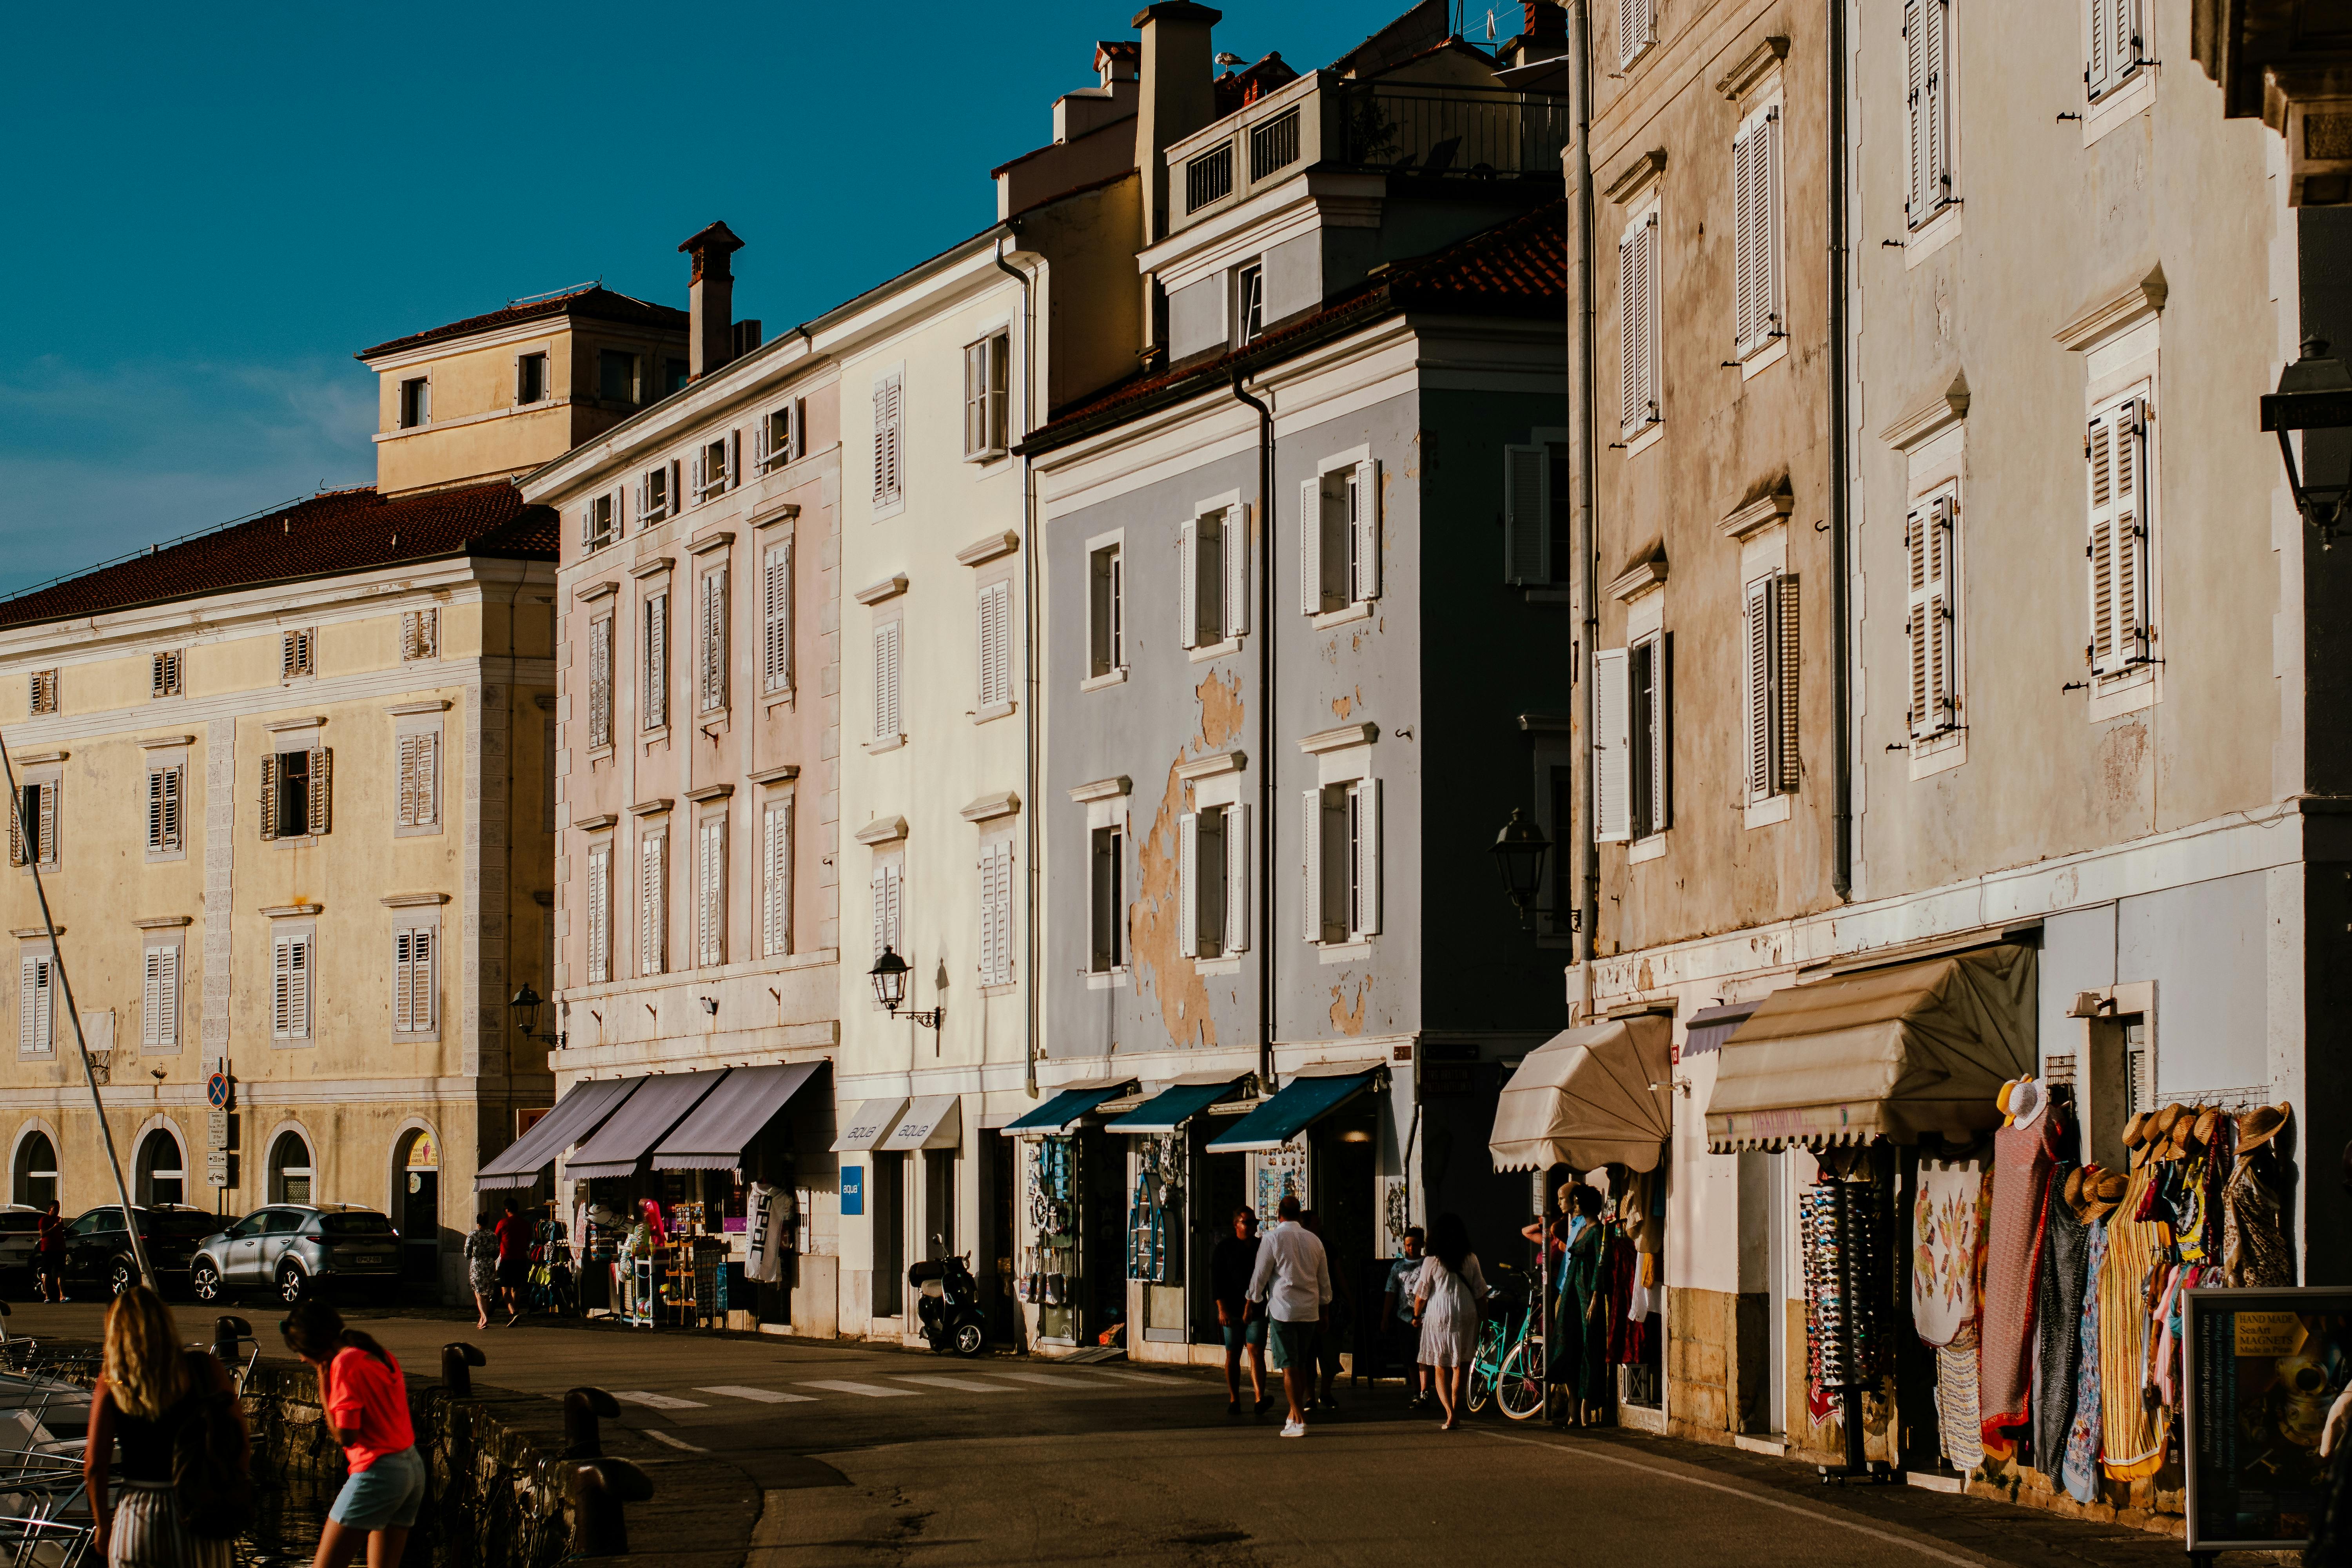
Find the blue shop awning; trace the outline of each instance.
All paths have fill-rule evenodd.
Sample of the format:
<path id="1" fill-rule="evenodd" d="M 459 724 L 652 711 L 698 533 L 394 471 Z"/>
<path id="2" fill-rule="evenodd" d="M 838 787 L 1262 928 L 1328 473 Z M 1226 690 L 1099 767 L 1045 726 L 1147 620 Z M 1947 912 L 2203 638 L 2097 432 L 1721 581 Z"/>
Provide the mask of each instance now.
<path id="1" fill-rule="evenodd" d="M 1116 1121 L 1107 1124 L 1105 1131 L 1116 1133 L 1153 1134 L 1175 1131 L 1206 1107 L 1225 1097 L 1244 1075 L 1189 1075 Z"/>
<path id="2" fill-rule="evenodd" d="M 1377 1064 L 1352 1064 L 1345 1067 L 1304 1068 L 1266 1102 L 1205 1145 L 1209 1153 L 1263 1152 L 1280 1148 L 1307 1128 L 1373 1085 L 1381 1068 Z"/>
<path id="3" fill-rule="evenodd" d="M 576 1083 L 553 1107 L 514 1142 L 482 1167 L 474 1180 L 478 1190 L 520 1189 L 533 1186 L 540 1175 L 563 1151 L 598 1129 L 632 1093 L 641 1079 L 610 1079 Z"/>
<path id="4" fill-rule="evenodd" d="M 1116 1080 L 1068 1086 L 1001 1131 L 1007 1135 L 1035 1134 L 1058 1134 L 1066 1132 L 1102 1102 L 1113 1098 L 1136 1080 L 1126 1079 Z"/>
<path id="5" fill-rule="evenodd" d="M 709 1095 L 729 1073 L 723 1068 L 689 1073 L 656 1075 L 639 1080 L 638 1091 L 592 1137 L 583 1142 L 565 1167 L 567 1176 L 577 1181 L 631 1175 L 641 1159 Z"/>

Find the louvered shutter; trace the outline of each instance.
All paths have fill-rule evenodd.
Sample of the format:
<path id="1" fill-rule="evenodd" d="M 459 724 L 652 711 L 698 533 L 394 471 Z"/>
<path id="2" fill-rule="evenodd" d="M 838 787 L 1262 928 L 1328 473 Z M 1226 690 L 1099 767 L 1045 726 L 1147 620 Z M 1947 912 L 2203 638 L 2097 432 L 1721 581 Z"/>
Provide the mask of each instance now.
<path id="1" fill-rule="evenodd" d="M 1772 787 L 1779 793 L 1794 793 L 1800 784 L 1800 680 L 1801 656 L 1800 616 L 1801 595 L 1799 576 L 1790 573 L 1773 580 L 1774 680 L 1773 702 L 1774 746 Z M 1658 728 L 1662 736 L 1664 730 L 1665 680 L 1663 672 L 1658 682 L 1662 717 Z M 1657 776 L 1664 780 L 1663 760 Z"/>
<path id="2" fill-rule="evenodd" d="M 723 567 L 706 574 L 702 579 L 699 665 L 700 709 L 707 712 L 725 707 L 726 700 L 727 649 L 726 626 L 726 573 Z"/>
<path id="3" fill-rule="evenodd" d="M 1300 552 L 1300 613 L 1310 616 L 1320 614 L 1325 607 L 1322 581 L 1321 548 L 1322 517 L 1322 482 L 1319 478 L 1301 481 L 1299 495 L 1298 523 Z"/>
<path id="4" fill-rule="evenodd" d="M 787 691 L 792 684 L 791 542 L 787 539 L 768 547 L 763 559 L 762 609 L 762 689 L 772 693 Z"/>
<path id="5" fill-rule="evenodd" d="M 1507 446 L 1504 449 L 1505 582 L 1517 586 L 1549 583 L 1552 574 L 1549 534 L 1549 466 L 1548 449 L 1538 446 Z"/>
<path id="6" fill-rule="evenodd" d="M 142 1027 L 148 1044 L 164 1048 L 179 1044 L 180 977 L 179 971 L 180 949 L 175 946 L 163 946 L 147 950 L 152 971 L 152 1003 L 145 1011 Z"/>
<path id="7" fill-rule="evenodd" d="M 642 724 L 648 729 L 660 728 L 667 724 L 667 630 L 668 594 L 665 593 L 652 596 L 646 602 L 645 617 L 646 635 L 644 681 L 645 688 Z"/>
<path id="8" fill-rule="evenodd" d="M 1626 843 L 1631 838 L 1629 700 L 1629 649 L 1597 650 L 1594 656 L 1593 711 L 1594 721 L 1593 785 L 1597 841 Z"/>
<path id="9" fill-rule="evenodd" d="M 280 937 L 273 944 L 272 1034 L 275 1038 L 292 1038 L 293 998 L 292 939 Z"/>
<path id="10" fill-rule="evenodd" d="M 413 973 L 415 959 L 411 931 L 400 930 L 394 932 L 393 1025 L 395 1033 L 414 1033 L 412 1001 L 415 989 Z"/>
<path id="11" fill-rule="evenodd" d="M 894 948 L 903 940 L 902 913 L 904 875 L 902 867 L 893 865 L 886 867 L 884 910 L 887 939 Z"/>
<path id="12" fill-rule="evenodd" d="M 1645 835 L 1663 832 L 1672 825 L 1672 634 L 1661 634 L 1649 642 L 1649 710 L 1647 716 L 1650 787 L 1645 819 L 1636 826 Z"/>
<path id="13" fill-rule="evenodd" d="M 698 447 L 691 457 L 691 478 L 692 494 L 697 501 L 702 500 L 708 487 L 707 460 L 704 448 Z"/>
<path id="14" fill-rule="evenodd" d="M 403 735 L 398 738 L 396 752 L 397 782 L 396 797 L 396 826 L 404 828 L 417 826 L 420 820 L 418 803 L 418 752 L 422 737 L 417 735 Z"/>
<path id="15" fill-rule="evenodd" d="M 900 691 L 900 643 L 901 623 L 891 620 L 874 628 L 875 672 L 875 740 L 887 741 L 901 736 Z"/>
<path id="16" fill-rule="evenodd" d="M 181 765 L 163 770 L 163 849 L 179 849 L 184 843 L 185 768 Z"/>
<path id="17" fill-rule="evenodd" d="M 1744 686 L 1747 700 L 1746 788 L 1749 804 L 1760 801 L 1770 793 L 1773 775 L 1772 753 L 1776 727 L 1773 708 L 1774 665 L 1772 631 L 1773 605 L 1771 579 L 1764 577 L 1748 584 L 1745 593 L 1746 667 Z"/>
<path id="18" fill-rule="evenodd" d="M 994 985 L 1010 984 L 1013 978 L 1012 950 L 1013 898 L 1012 843 L 1008 838 L 983 844 L 981 854 L 982 889 L 982 984 Z"/>
<path id="19" fill-rule="evenodd" d="M 1244 636 L 1249 629 L 1250 563 L 1248 513 L 1245 508 L 1237 504 L 1225 510 L 1221 531 L 1223 542 L 1224 634 L 1228 638 Z"/>
<path id="20" fill-rule="evenodd" d="M 1354 863 L 1353 874 L 1354 907 L 1350 912 L 1351 934 L 1360 936 L 1377 934 L 1381 929 L 1381 781 L 1373 777 L 1361 780 L 1351 792 Z"/>
<path id="21" fill-rule="evenodd" d="M 1654 209 L 1639 229 L 1636 302 L 1637 364 L 1640 375 L 1640 401 L 1636 422 L 1643 426 L 1661 419 L 1658 324 L 1659 218 Z"/>
<path id="22" fill-rule="evenodd" d="M 877 383 L 874 394 L 874 503 L 877 506 L 892 505 L 902 499 L 902 385 L 900 377 L 895 374 Z"/>
<path id="23" fill-rule="evenodd" d="M 1630 65 L 1638 56 L 1649 41 L 1651 0 L 1618 0 L 1618 61 L 1621 68 Z"/>
<path id="24" fill-rule="evenodd" d="M 288 944 L 289 952 L 289 1021 L 290 1038 L 309 1038 L 311 1034 L 314 971 L 312 941 L 306 937 L 294 939 Z"/>
<path id="25" fill-rule="evenodd" d="M 23 832 L 24 793 L 20 787 L 12 798 L 8 822 L 10 863 L 14 867 L 22 867 L 26 859 Z"/>
<path id="26" fill-rule="evenodd" d="M 978 594 L 977 613 L 979 637 L 980 704 L 983 709 L 1011 702 L 1010 582 L 1001 582 L 982 587 Z"/>
<path id="27" fill-rule="evenodd" d="M 754 446 L 753 465 L 756 469 L 765 470 L 772 454 L 771 426 L 774 420 L 781 417 L 781 414 L 772 414 L 756 421 L 753 427 Z"/>
<path id="28" fill-rule="evenodd" d="M 1197 813 L 1186 812 L 1179 816 L 1179 840 L 1180 855 L 1178 897 L 1180 922 L 1180 955 L 1192 959 L 1199 955 L 1199 904 L 1201 889 L 1199 858 L 1199 827 Z"/>
<path id="29" fill-rule="evenodd" d="M 1941 209 L 1951 196 L 1950 138 L 1952 130 L 1949 100 L 1950 62 L 1948 57 L 1948 0 L 1925 0 L 1922 19 L 1927 34 L 1924 51 L 1926 70 L 1922 134 L 1925 158 L 1920 192 L 1925 205 L 1918 213 L 1924 218 Z"/>
<path id="30" fill-rule="evenodd" d="M 724 898 L 725 825 L 722 817 L 703 822 L 698 830 L 698 848 L 697 877 L 697 962 L 705 967 L 724 963 Z"/>
<path id="31" fill-rule="evenodd" d="M 1188 519 L 1180 525 L 1179 622 L 1181 646 L 1188 649 L 1198 647 L 1200 533 L 1198 521 Z"/>
<path id="32" fill-rule="evenodd" d="M 1913 227 L 1924 222 L 1928 213 L 1928 165 L 1927 119 L 1930 108 L 1928 93 L 1927 33 L 1925 12 L 1935 0 L 1906 0 L 1902 32 L 1905 41 L 1906 85 L 1906 217 Z"/>
<path id="33" fill-rule="evenodd" d="M 312 748 L 309 753 L 309 776 L 307 782 L 307 832 L 313 836 L 327 834 L 331 829 L 331 748 Z"/>
<path id="34" fill-rule="evenodd" d="M 763 814 L 762 874 L 763 887 L 762 938 L 764 957 L 782 956 L 790 952 L 792 858 L 791 810 L 788 805 L 778 803 L 768 805 Z"/>
<path id="35" fill-rule="evenodd" d="M 2147 657 L 2145 405 L 2136 395 L 2102 412 L 2090 422 L 2088 443 L 2090 533 L 2089 546 L 2093 670 L 2101 678 L 2123 673 Z"/>
<path id="36" fill-rule="evenodd" d="M 168 847 L 164 825 L 166 770 L 150 770 L 148 773 L 148 805 L 147 848 L 151 851 L 159 851 Z"/>
<path id="37" fill-rule="evenodd" d="M 648 501 L 648 483 L 646 476 L 641 475 L 635 483 L 635 511 L 643 520 L 650 515 Z"/>
<path id="38" fill-rule="evenodd" d="M 61 780 L 53 780 L 37 785 L 38 803 L 36 846 L 37 860 L 45 869 L 52 866 L 58 860 L 58 823 Z"/>
<path id="39" fill-rule="evenodd" d="M 154 1047 L 165 1043 L 161 1034 L 163 1003 L 161 979 L 162 958 L 166 949 L 149 947 L 143 953 L 142 1043 L 145 1047 Z"/>
<path id="40" fill-rule="evenodd" d="M 884 950 L 891 945 L 889 939 L 888 914 L 889 896 L 888 892 L 889 867 L 877 865 L 872 871 L 870 880 L 872 927 L 872 954 L 877 962 Z"/>
<path id="41" fill-rule="evenodd" d="M 611 978 L 610 944 L 610 914 L 611 890 L 609 849 L 601 848 L 592 851 L 588 858 L 589 881 L 587 923 L 588 954 L 588 977 L 591 984 L 604 984 Z"/>
<path id="42" fill-rule="evenodd" d="M 726 453 L 727 464 L 723 488 L 733 488 L 742 483 L 741 444 L 741 431 L 736 430 L 730 432 L 727 439 Z"/>
<path id="43" fill-rule="evenodd" d="M 278 773 L 280 764 L 277 753 L 264 754 L 261 763 L 261 784 L 259 806 L 260 837 L 268 841 L 278 837 Z"/>
<path id="44" fill-rule="evenodd" d="M 1366 460 L 1356 465 L 1354 471 L 1353 513 L 1351 517 L 1353 582 L 1349 585 L 1352 602 L 1365 603 L 1378 598 L 1381 591 L 1381 498 L 1378 460 Z"/>
<path id="45" fill-rule="evenodd" d="M 1735 339 L 1743 353 L 1758 335 L 1756 272 L 1760 260 L 1757 237 L 1760 196 L 1754 153 L 1762 146 L 1759 125 L 1753 125 L 1735 137 L 1733 151 L 1734 194 L 1734 244 Z"/>
<path id="46" fill-rule="evenodd" d="M 1767 338 L 1784 334 L 1786 308 L 1784 245 L 1783 129 L 1780 110 L 1776 105 L 1768 110 L 1759 134 L 1758 175 L 1760 213 L 1759 224 L 1759 289 L 1758 331 Z"/>
<path id="47" fill-rule="evenodd" d="M 644 975 L 658 975 L 667 972 L 667 911 L 665 906 L 664 839 L 656 837 L 642 840 L 641 858 L 639 973 Z"/>
<path id="48" fill-rule="evenodd" d="M 1318 788 L 1306 789 L 1301 795 L 1302 891 L 1301 905 L 1304 941 L 1318 943 L 1323 939 L 1322 879 L 1322 792 Z"/>
<path id="49" fill-rule="evenodd" d="M 1248 850 L 1248 806 L 1237 804 L 1225 808 L 1224 828 L 1225 867 L 1225 927 L 1223 947 L 1226 954 L 1239 953 L 1249 946 L 1249 898 L 1251 860 Z"/>
<path id="50" fill-rule="evenodd" d="M 613 700 L 612 668 L 614 647 L 614 619 L 608 616 L 591 622 L 589 642 L 588 743 L 593 750 L 612 744 Z"/>
<path id="51" fill-rule="evenodd" d="M 437 994 L 436 933 L 429 928 L 420 928 L 412 932 L 412 956 L 410 1011 L 413 1028 L 419 1033 L 432 1033 L 437 1026 Z"/>
<path id="52" fill-rule="evenodd" d="M 44 1042 L 37 1032 L 37 1023 L 40 981 L 39 960 L 27 955 L 20 963 L 20 1008 L 19 1038 L 21 1050 L 37 1051 L 44 1048 Z"/>
<path id="53" fill-rule="evenodd" d="M 1621 435 L 1630 437 L 1640 427 L 1643 409 L 1640 357 L 1641 331 L 1641 258 L 1643 226 L 1636 222 L 1621 236 L 1619 299 L 1621 380 Z"/>
<path id="54" fill-rule="evenodd" d="M 430 826 L 438 825 L 438 732 L 427 732 L 417 737 L 415 788 L 416 826 Z"/>
<path id="55" fill-rule="evenodd" d="M 1905 539 L 1907 566 L 1906 634 L 1908 689 L 1907 724 L 1913 740 L 1926 739 L 1939 731 L 1940 717 L 1937 702 L 1937 687 L 1932 669 L 1935 631 L 1931 622 L 1933 605 L 1941 584 L 1928 563 L 1932 547 L 1930 514 L 1927 510 L 1914 510 L 1906 518 Z"/>

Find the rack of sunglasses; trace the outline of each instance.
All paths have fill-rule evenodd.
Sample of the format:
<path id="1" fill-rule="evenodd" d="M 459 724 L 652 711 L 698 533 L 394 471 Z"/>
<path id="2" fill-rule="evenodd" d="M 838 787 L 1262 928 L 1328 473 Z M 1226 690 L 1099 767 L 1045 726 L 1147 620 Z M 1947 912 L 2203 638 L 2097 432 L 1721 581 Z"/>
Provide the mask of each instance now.
<path id="1" fill-rule="evenodd" d="M 1884 1186 L 1871 1182 L 1843 1181 L 1824 1173 L 1822 1179 L 1802 1190 L 1798 1200 L 1803 1249 L 1809 1372 L 1817 1386 L 1839 1394 L 1846 1458 L 1842 1465 L 1819 1467 L 1822 1481 L 1892 1480 L 1892 1468 L 1883 1461 L 1869 1461 L 1864 1453 L 1864 1394 L 1883 1377 L 1892 1356 L 1883 1298 L 1890 1277 L 1889 1219 Z"/>

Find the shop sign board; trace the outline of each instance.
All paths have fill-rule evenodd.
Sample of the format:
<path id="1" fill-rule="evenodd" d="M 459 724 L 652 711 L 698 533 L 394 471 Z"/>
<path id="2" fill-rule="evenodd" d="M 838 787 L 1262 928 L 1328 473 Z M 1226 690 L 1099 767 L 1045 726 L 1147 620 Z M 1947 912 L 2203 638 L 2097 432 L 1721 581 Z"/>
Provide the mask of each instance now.
<path id="1" fill-rule="evenodd" d="M 841 1213 L 846 1216 L 862 1216 L 865 1213 L 863 1167 L 844 1165 L 839 1170 L 839 1186 Z"/>
<path id="2" fill-rule="evenodd" d="M 2311 1288 L 2235 1289 L 2200 1287 L 2183 1293 L 2183 1331 L 2188 1362 L 2183 1414 L 2187 1465 L 2186 1546 L 2190 1552 L 2284 1550 L 2307 1543 L 2325 1509 L 2329 1462 L 2318 1455 L 2319 1441 L 2330 1406 L 2352 1379 L 2352 1289 Z"/>

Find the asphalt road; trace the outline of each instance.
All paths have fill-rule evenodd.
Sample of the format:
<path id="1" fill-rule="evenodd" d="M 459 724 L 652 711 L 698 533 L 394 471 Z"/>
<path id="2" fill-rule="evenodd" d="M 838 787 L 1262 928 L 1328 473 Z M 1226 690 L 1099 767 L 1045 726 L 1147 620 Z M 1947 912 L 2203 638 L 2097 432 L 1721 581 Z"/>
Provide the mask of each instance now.
<path id="1" fill-rule="evenodd" d="M 1451 1435 L 1406 1412 L 1397 1385 L 1339 1394 L 1342 1410 L 1298 1441 L 1278 1438 L 1279 1419 L 1229 1418 L 1221 1381 L 1125 1366 L 1062 1367 L 1009 1355 L 970 1361 L 767 1338 L 535 1324 L 476 1331 L 468 1317 L 353 1312 L 417 1376 L 435 1376 L 441 1344 L 463 1338 L 487 1353 L 477 1380 L 551 1397 L 586 1382 L 623 1402 L 622 1423 L 690 1465 L 699 1454 L 739 1468 L 763 1495 L 751 1566 L 1132 1563 L 1233 1565 L 1568 1561 L 1804 1568 L 1997 1563 L 2048 1568 L 2179 1563 L 2178 1540 L 1909 1488 L 1824 1489 L 1804 1466 L 1724 1448 L 1620 1434 L 1572 1435 L 1478 1417 Z M 98 1305 L 17 1306 L 9 1328 L 38 1337 L 95 1338 Z M 240 1309 L 277 1354 L 272 1305 Z M 205 1338 L 209 1316 L 184 1307 L 185 1338 Z"/>

